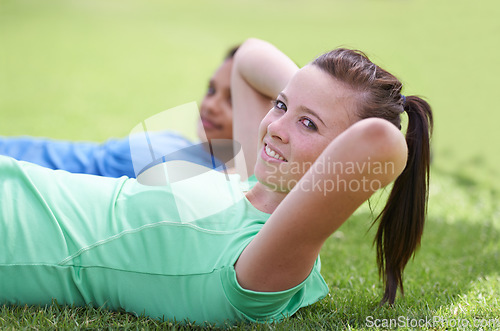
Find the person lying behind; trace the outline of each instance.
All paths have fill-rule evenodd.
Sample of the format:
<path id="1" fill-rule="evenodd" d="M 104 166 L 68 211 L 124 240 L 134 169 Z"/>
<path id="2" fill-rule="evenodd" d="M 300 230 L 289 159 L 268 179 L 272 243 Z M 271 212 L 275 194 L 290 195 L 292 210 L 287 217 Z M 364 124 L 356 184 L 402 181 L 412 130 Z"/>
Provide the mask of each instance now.
<path id="1" fill-rule="evenodd" d="M 278 321 L 325 297 L 329 290 L 321 274 L 320 251 L 325 241 L 377 190 L 394 182 L 385 207 L 377 219 L 378 229 L 375 239 L 379 266 L 385 289 L 381 303 L 394 303 L 398 288 L 403 290 L 402 271 L 420 243 L 426 213 L 429 167 L 429 141 L 433 115 L 428 104 L 418 97 L 401 95 L 402 85 L 397 78 L 371 62 L 362 52 L 346 49 L 336 49 L 320 56 L 301 69 L 275 47 L 264 41 L 250 38 L 235 54 L 231 83 L 233 98 L 235 139 L 241 142 L 247 164 L 253 164 L 257 183 L 247 192 L 238 192 L 238 176 L 211 171 L 164 186 L 147 186 L 125 177 L 116 179 L 54 171 L 7 157 L 0 157 L 0 304 L 50 304 L 54 298 L 59 304 L 92 305 L 165 319 L 222 325 L 242 321 Z M 409 116 L 406 138 L 400 131 L 403 111 Z M 252 113 L 268 112 L 258 124 Z M 377 170 L 380 163 L 387 166 L 384 171 Z M 182 161 L 175 161 L 180 168 L 187 165 Z"/>
<path id="2" fill-rule="evenodd" d="M 116 139 L 110 139 L 103 143 L 64 141 L 26 136 L 22 137 L 0 137 L 0 154 L 12 157 L 18 160 L 32 162 L 53 169 L 65 170 L 70 172 L 90 174 L 109 177 L 117 177 L 126 176 L 134 178 L 137 174 L 134 170 L 131 154 L 129 138 L 132 139 L 132 146 L 136 145 L 133 136 Z M 227 53 L 222 64 L 218 68 L 210 79 L 207 91 L 200 105 L 200 119 L 197 125 L 197 134 L 201 141 L 216 139 L 232 139 L 232 112 L 230 82 L 230 78 L 234 55 L 238 47 L 233 47 Z M 164 130 L 150 133 L 155 142 L 155 154 L 167 155 L 175 153 L 177 157 L 185 159 L 210 168 L 214 168 L 211 152 L 200 145 L 199 148 L 192 148 L 198 143 L 190 140 L 174 130 Z M 134 151 L 139 154 L 150 153 L 146 146 Z"/>

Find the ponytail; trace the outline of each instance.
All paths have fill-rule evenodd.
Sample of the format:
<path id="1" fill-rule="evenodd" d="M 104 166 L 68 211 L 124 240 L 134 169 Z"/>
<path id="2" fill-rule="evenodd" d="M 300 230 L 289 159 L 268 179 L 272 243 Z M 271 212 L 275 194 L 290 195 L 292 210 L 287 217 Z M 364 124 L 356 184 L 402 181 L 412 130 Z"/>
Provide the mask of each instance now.
<path id="1" fill-rule="evenodd" d="M 398 287 L 404 295 L 402 276 L 403 271 L 408 261 L 414 254 L 419 245 L 423 231 L 427 207 L 430 164 L 430 136 L 432 132 L 433 120 L 431 108 L 427 102 L 416 96 L 408 96 L 405 100 L 404 109 L 408 114 L 409 120 L 406 138 L 408 149 L 408 157 L 406 167 L 394 183 L 386 205 L 374 222 L 380 222 L 374 241 L 376 245 L 378 270 L 386 289 L 380 305 L 388 302 L 393 305 Z"/>
<path id="2" fill-rule="evenodd" d="M 394 183 L 386 205 L 373 223 L 380 222 L 374 241 L 376 246 L 379 274 L 383 279 L 385 290 L 381 303 L 394 303 L 398 287 L 403 291 L 402 273 L 407 263 L 419 245 L 423 231 L 428 195 L 430 156 L 430 139 L 433 123 L 432 112 L 428 103 L 417 96 L 405 97 L 401 95 L 402 83 L 393 75 L 373 63 L 362 52 L 340 48 L 319 56 L 312 64 L 317 66 L 335 78 L 351 87 L 363 95 L 356 100 L 357 116 L 361 119 L 375 117 L 385 119 L 401 129 L 401 113 L 403 109 L 408 112 L 409 122 L 406 137 L 408 156 L 406 167 Z"/>

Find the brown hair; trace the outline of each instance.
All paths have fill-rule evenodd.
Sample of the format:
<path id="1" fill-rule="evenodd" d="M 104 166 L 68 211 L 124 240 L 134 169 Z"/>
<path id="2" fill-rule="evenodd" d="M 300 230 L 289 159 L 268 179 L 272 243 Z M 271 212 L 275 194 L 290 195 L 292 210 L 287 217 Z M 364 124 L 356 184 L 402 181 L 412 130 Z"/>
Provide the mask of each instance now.
<path id="1" fill-rule="evenodd" d="M 385 292 L 380 304 L 394 303 L 398 287 L 404 294 L 402 276 L 404 268 L 420 244 L 427 208 L 430 159 L 430 137 L 433 125 L 432 111 L 428 103 L 416 95 L 405 97 L 401 95 L 402 84 L 396 77 L 372 63 L 363 52 L 340 48 L 322 55 L 316 59 L 312 63 L 359 93 L 355 101 L 357 114 L 360 119 L 372 117 L 384 118 L 401 130 L 401 113 L 406 110 L 409 119 L 406 137 L 408 148 L 408 157 L 406 167 L 394 183 L 385 207 L 372 224 L 380 221 L 374 241 L 376 245 L 378 269 L 385 286 Z"/>

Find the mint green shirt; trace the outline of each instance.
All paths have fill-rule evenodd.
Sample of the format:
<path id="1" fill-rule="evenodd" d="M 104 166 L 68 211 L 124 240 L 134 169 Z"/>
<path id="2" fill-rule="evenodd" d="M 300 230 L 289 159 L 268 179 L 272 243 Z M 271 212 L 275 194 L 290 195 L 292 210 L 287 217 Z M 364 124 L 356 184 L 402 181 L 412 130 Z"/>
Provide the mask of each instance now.
<path id="1" fill-rule="evenodd" d="M 157 318 L 184 320 L 201 324 L 205 322 L 221 324 L 234 321 L 274 321 L 293 314 L 300 308 L 318 301 L 327 294 L 328 289 L 320 274 L 319 257 L 308 279 L 296 287 L 282 292 L 257 292 L 244 289 L 238 284 L 233 266 L 242 251 L 259 231 L 270 215 L 255 209 L 244 196 L 237 177 L 209 171 L 162 186 L 146 186 L 133 179 L 124 178 L 116 179 L 56 171 L 0 156 L 0 304 L 50 304 L 53 298 L 62 304 L 102 306 Z"/>

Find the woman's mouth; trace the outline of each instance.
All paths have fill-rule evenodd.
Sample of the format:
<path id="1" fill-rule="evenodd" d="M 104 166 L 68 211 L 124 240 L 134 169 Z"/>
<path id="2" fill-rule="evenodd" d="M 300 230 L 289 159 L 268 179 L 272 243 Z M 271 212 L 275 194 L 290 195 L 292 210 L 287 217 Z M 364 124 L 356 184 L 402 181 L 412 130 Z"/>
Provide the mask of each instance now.
<path id="1" fill-rule="evenodd" d="M 269 145 L 265 144 L 264 149 L 265 154 L 270 157 L 281 161 L 287 162 L 287 160 L 281 155 L 276 151 L 269 147 Z"/>
<path id="2" fill-rule="evenodd" d="M 221 129 L 221 126 L 207 119 L 202 117 L 201 120 L 202 124 L 204 128 L 204 129 L 209 130 L 217 130 Z"/>

